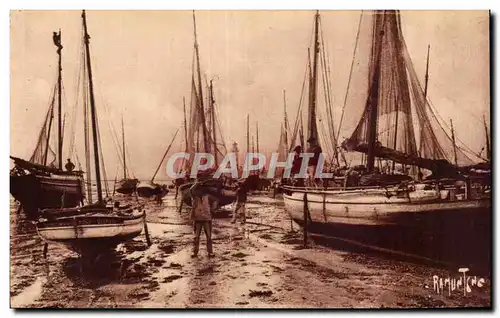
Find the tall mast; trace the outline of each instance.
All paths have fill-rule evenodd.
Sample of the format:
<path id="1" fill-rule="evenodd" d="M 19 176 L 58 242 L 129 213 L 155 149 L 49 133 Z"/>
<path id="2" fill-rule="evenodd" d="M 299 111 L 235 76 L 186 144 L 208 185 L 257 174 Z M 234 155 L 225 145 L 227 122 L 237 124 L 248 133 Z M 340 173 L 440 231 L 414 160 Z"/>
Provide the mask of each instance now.
<path id="1" fill-rule="evenodd" d="M 454 155 L 454 159 L 455 165 L 458 165 L 457 158 L 456 144 L 454 130 L 452 119 L 450 119 L 451 131 L 453 146 Z"/>
<path id="2" fill-rule="evenodd" d="M 301 113 L 300 118 L 300 126 L 299 135 L 301 147 L 303 150 L 305 146 L 304 139 L 304 132 L 303 117 Z"/>
<path id="3" fill-rule="evenodd" d="M 316 102 L 317 80 L 317 70 L 319 47 L 318 35 L 319 21 L 319 11 L 317 11 L 315 17 L 314 43 L 313 61 L 312 70 L 312 75 L 310 79 L 309 107 L 309 127 L 308 138 L 315 138 L 319 144 L 317 129 L 316 116 Z"/>
<path id="4" fill-rule="evenodd" d="M 215 166 L 218 166 L 217 151 L 218 153 L 217 146 L 216 125 L 215 114 L 215 110 L 214 108 L 215 102 L 213 94 L 213 85 L 212 80 L 210 80 L 209 95 L 210 106 L 211 112 L 211 118 L 212 126 L 213 140 L 214 154 L 215 162 Z"/>
<path id="5" fill-rule="evenodd" d="M 378 102 L 379 96 L 380 74 L 380 63 L 382 47 L 382 38 L 384 33 L 385 17 L 385 10 L 383 13 L 381 28 L 373 35 L 376 37 L 374 42 L 376 46 L 376 50 L 375 69 L 373 77 L 373 82 L 371 83 L 370 94 L 367 101 L 369 109 L 368 126 L 367 134 L 368 148 L 366 165 L 369 173 L 373 172 L 375 161 L 375 149 L 377 138 L 377 124 Z"/>
<path id="6" fill-rule="evenodd" d="M 256 152 L 259 153 L 259 133 L 258 122 L 256 122 Z"/>
<path id="7" fill-rule="evenodd" d="M 288 137 L 287 133 L 288 129 L 288 124 L 286 104 L 286 92 L 287 91 L 283 90 L 284 112 L 284 130 L 285 128 L 284 134 L 284 138 L 285 144 L 287 151 L 289 150 L 288 141 Z"/>
<path id="8" fill-rule="evenodd" d="M 62 147 L 63 143 L 62 128 L 62 96 L 61 92 L 62 88 L 62 46 L 60 42 L 61 40 L 61 29 L 57 36 L 58 42 L 58 48 L 57 52 L 58 56 L 58 109 L 58 166 L 62 171 Z"/>
<path id="9" fill-rule="evenodd" d="M 184 130 L 185 146 L 185 150 L 187 153 L 188 149 L 188 140 L 187 123 L 186 110 L 186 106 L 185 97 L 183 97 L 183 104 L 184 122 Z"/>
<path id="10" fill-rule="evenodd" d="M 201 119 L 203 136 L 204 150 L 207 154 L 209 151 L 208 138 L 205 118 L 203 98 L 202 82 L 201 75 L 199 55 L 199 46 L 197 41 L 196 22 L 194 10 L 193 9 L 193 14 L 194 36 L 194 43 L 197 65 L 197 69 L 199 92 L 199 110 Z"/>
<path id="11" fill-rule="evenodd" d="M 92 182 L 91 168 L 90 147 L 90 143 L 89 120 L 89 109 L 88 98 L 87 93 L 85 89 L 82 89 L 84 102 L 83 105 L 84 129 L 85 156 L 86 171 L 87 187 L 86 186 L 87 194 L 87 199 L 89 203 L 92 203 L 92 190 L 91 186 Z M 85 66 L 84 64 L 83 71 L 83 78 L 87 77 Z"/>
<path id="12" fill-rule="evenodd" d="M 430 49 L 430 45 L 428 45 L 427 57 L 426 66 L 425 80 L 424 93 L 424 100 L 426 100 L 427 96 L 428 85 L 429 73 L 428 74 L 429 68 L 429 61 Z"/>
<path id="13" fill-rule="evenodd" d="M 90 37 L 88 33 L 87 27 L 85 10 L 83 10 L 82 15 L 84 31 L 84 39 L 86 51 L 86 60 L 88 69 L 89 91 L 91 111 L 92 129 L 93 134 L 94 152 L 95 167 L 97 190 L 98 202 L 103 202 L 102 192 L 100 170 L 98 137 L 97 132 L 97 126 L 96 111 L 94 94 L 93 87 L 92 73 L 90 53 L 89 45 L 89 41 Z"/>
<path id="14" fill-rule="evenodd" d="M 427 102 L 428 81 L 429 79 L 429 65 L 430 49 L 430 45 L 428 45 L 427 55 L 426 64 L 426 70 L 424 80 L 424 102 Z M 419 152 L 420 156 L 422 155 L 421 153 L 423 145 L 423 127 L 421 127 L 420 130 L 420 139 Z"/>
<path id="15" fill-rule="evenodd" d="M 251 152 L 250 151 L 250 145 L 249 124 L 249 114 L 247 114 L 247 130 L 246 137 L 247 141 L 246 139 L 247 153 Z"/>
<path id="16" fill-rule="evenodd" d="M 123 118 L 123 114 L 122 117 L 121 121 L 122 127 L 122 143 L 123 161 L 123 171 L 124 179 L 128 178 L 127 177 L 126 159 L 125 154 L 126 154 L 125 147 L 125 140 L 124 129 Z"/>
<path id="17" fill-rule="evenodd" d="M 483 113 L 483 118 L 485 131 L 486 143 L 487 159 L 490 160 L 491 155 L 490 142 L 489 137 L 489 133 L 488 128 L 486 124 L 486 120 L 484 115 Z"/>
<path id="18" fill-rule="evenodd" d="M 246 127 L 247 125 L 246 140 L 246 147 L 247 157 L 249 152 L 250 154 L 250 144 L 249 127 L 249 114 L 247 114 L 247 123 Z M 246 162 L 247 162 L 246 158 L 245 161 Z"/>

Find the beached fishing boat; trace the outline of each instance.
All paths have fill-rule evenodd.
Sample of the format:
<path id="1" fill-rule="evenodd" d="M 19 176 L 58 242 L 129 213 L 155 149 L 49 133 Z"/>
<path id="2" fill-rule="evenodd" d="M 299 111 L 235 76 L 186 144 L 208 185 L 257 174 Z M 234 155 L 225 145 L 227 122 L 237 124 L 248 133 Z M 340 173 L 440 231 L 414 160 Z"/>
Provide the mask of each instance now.
<path id="1" fill-rule="evenodd" d="M 425 89 L 422 89 L 406 47 L 401 28 L 400 12 L 396 11 L 378 11 L 371 13 L 362 13 L 351 73 L 355 93 L 349 90 L 346 99 L 346 108 L 352 111 L 356 123 L 350 138 L 341 143 L 343 150 L 361 153 L 367 162 L 361 175 L 350 168 L 336 186 L 330 187 L 324 183 L 318 187 L 303 187 L 283 186 L 285 208 L 294 220 L 302 224 L 306 219 L 312 230 L 337 225 L 368 226 L 399 225 L 428 227 L 432 224 L 440 224 L 462 216 L 471 219 L 488 218 L 491 213 L 491 175 L 481 176 L 473 171 L 472 160 L 457 146 L 454 136 L 450 137 L 439 122 L 427 98 L 427 74 Z M 318 12 L 315 17 L 315 39 L 309 103 L 308 139 L 319 139 L 316 123 L 316 70 L 320 52 L 318 34 L 320 16 Z M 416 180 L 408 175 L 395 173 L 396 163 L 404 169 L 409 166 L 415 174 L 422 169 L 432 174 L 424 181 L 421 175 Z M 376 165 L 376 158 L 393 164 L 387 173 L 381 173 Z M 420 144 L 417 148 L 413 115 L 418 117 Z M 453 154 L 455 164 L 450 163 Z M 359 73 L 352 75 L 353 69 Z"/>
<path id="2" fill-rule="evenodd" d="M 76 207 L 84 200 L 84 189 L 83 172 L 74 170 L 74 165 L 67 163 L 68 170 L 63 170 L 63 159 L 62 155 L 63 137 L 62 83 L 62 54 L 61 31 L 53 33 L 53 41 L 57 48 L 58 60 L 58 72 L 57 81 L 51 98 L 51 102 L 43 123 L 34 152 L 28 161 L 17 157 L 11 156 L 15 166 L 10 172 L 10 193 L 21 205 L 23 211 L 31 219 L 37 219 L 39 209 L 65 207 Z M 57 101 L 57 148 L 55 153 L 50 146 L 52 125 L 55 111 L 54 110 Z"/>
<path id="3" fill-rule="evenodd" d="M 124 206 L 114 210 L 112 206 L 96 205 L 64 210 L 47 210 L 42 212 L 47 219 L 37 224 L 37 230 L 39 235 L 46 241 L 61 244 L 82 255 L 95 255 L 112 249 L 122 242 L 133 238 L 139 235 L 144 227 L 144 212 L 142 206 Z"/>
<path id="4" fill-rule="evenodd" d="M 84 35 L 86 72 L 88 76 L 88 91 L 93 141 L 93 146 L 97 195 L 97 202 L 74 209 L 46 209 L 41 211 L 42 218 L 36 224 L 38 233 L 43 240 L 63 244 L 82 255 L 93 256 L 102 252 L 112 249 L 118 244 L 139 235 L 145 225 L 145 211 L 141 205 L 131 205 L 120 207 L 118 202 L 113 203 L 104 201 L 101 181 L 98 126 L 97 113 L 94 97 L 92 72 L 89 45 L 90 37 L 88 33 L 85 11 L 83 11 L 82 16 Z M 87 156 L 87 162 L 91 157 Z"/>

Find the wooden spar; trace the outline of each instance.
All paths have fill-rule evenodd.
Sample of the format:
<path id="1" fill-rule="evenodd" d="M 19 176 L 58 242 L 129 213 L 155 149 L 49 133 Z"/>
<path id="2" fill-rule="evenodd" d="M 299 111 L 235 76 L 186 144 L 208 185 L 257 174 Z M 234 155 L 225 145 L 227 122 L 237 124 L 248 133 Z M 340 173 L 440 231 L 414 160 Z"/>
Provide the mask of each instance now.
<path id="1" fill-rule="evenodd" d="M 184 121 L 184 129 L 185 147 L 185 152 L 188 152 L 188 138 L 187 125 L 186 108 L 185 97 L 183 97 L 183 103 Z"/>
<path id="2" fill-rule="evenodd" d="M 399 107 L 399 103 L 396 102 L 395 105 L 395 121 L 394 138 L 393 149 L 397 149 L 397 137 L 398 127 Z M 395 166 L 396 162 L 394 160 L 392 163 L 392 173 L 396 172 L 395 171 Z"/>
<path id="3" fill-rule="evenodd" d="M 123 173 L 124 177 L 122 178 L 126 179 L 127 177 L 126 159 L 125 156 L 125 140 L 124 129 L 123 118 L 123 114 L 122 117 L 122 122 L 121 120 L 122 126 L 122 144 L 123 162 Z"/>
<path id="4" fill-rule="evenodd" d="M 424 101 L 426 104 L 427 100 L 427 95 L 428 83 L 429 75 L 428 77 L 429 66 L 430 46 L 429 44 L 428 46 L 426 64 L 426 69 L 424 79 Z M 419 147 L 418 152 L 419 156 L 422 156 L 422 151 L 424 138 L 423 134 L 424 130 L 423 124 L 420 128 L 420 136 Z M 421 173 L 421 167 L 418 167 L 419 176 Z M 435 155 L 434 153 L 433 156 Z"/>
<path id="5" fill-rule="evenodd" d="M 309 125 L 308 140 L 311 138 L 315 138 L 318 145 L 319 143 L 319 137 L 317 132 L 316 113 L 316 107 L 317 75 L 317 70 L 319 47 L 318 35 L 319 21 L 319 11 L 317 11 L 315 17 L 314 43 L 313 61 L 312 70 L 312 75 L 310 79 L 309 107 L 309 111 L 308 122 Z"/>
<path id="6" fill-rule="evenodd" d="M 304 247 L 307 247 L 308 239 L 308 220 L 309 212 L 308 201 L 307 192 L 304 192 L 303 197 L 304 206 L 303 207 L 303 223 L 304 221 L 303 228 L 303 243 Z"/>
<path id="7" fill-rule="evenodd" d="M 285 128 L 284 134 L 284 138 L 285 144 L 287 151 L 290 149 L 288 145 L 288 121 L 287 117 L 286 100 L 286 92 L 287 91 L 283 90 L 284 112 L 284 130 Z"/>
<path id="8" fill-rule="evenodd" d="M 215 102 L 213 92 L 213 80 L 210 80 L 209 95 L 210 106 L 211 112 L 212 131 L 213 137 L 213 141 L 214 153 L 213 153 L 215 161 L 215 166 L 218 167 L 218 163 L 217 154 L 218 150 L 217 146 L 216 125 L 215 115 L 215 111 L 214 106 L 215 108 Z"/>
<path id="9" fill-rule="evenodd" d="M 254 136 L 252 136 L 252 143 L 251 141 L 252 149 L 252 153 L 255 153 L 255 149 Z"/>
<path id="10" fill-rule="evenodd" d="M 116 187 L 117 180 L 117 176 L 115 175 L 114 183 L 113 184 L 113 188 L 112 197 L 116 196 L 115 195 Z"/>
<path id="11" fill-rule="evenodd" d="M 183 105 L 184 123 L 184 130 L 185 148 L 185 152 L 188 153 L 188 132 L 187 123 L 186 110 L 186 106 L 185 97 L 183 97 Z M 188 168 L 186 166 L 186 160 L 187 159 L 183 158 L 182 163 L 179 168 L 180 170 Z"/>
<path id="12" fill-rule="evenodd" d="M 312 91 L 313 93 L 312 86 L 312 82 L 311 80 L 313 76 L 312 73 L 312 69 L 310 52 L 310 48 L 308 48 L 308 66 L 309 78 L 308 89 L 309 87 L 308 96 L 309 100 L 308 101 L 308 114 L 307 112 L 308 120 L 308 126 L 307 128 L 309 132 L 310 130 L 311 123 L 310 118 L 310 113 L 311 97 Z M 303 138 L 305 138 L 305 134 L 309 134 L 308 132 L 304 132 L 303 130 Z M 305 150 L 305 142 L 303 142 L 303 146 L 302 147 L 304 152 Z"/>
<path id="13" fill-rule="evenodd" d="M 454 161 L 455 165 L 458 165 L 457 158 L 456 144 L 454 130 L 452 119 L 450 119 L 451 130 L 451 134 L 453 145 L 454 157 Z"/>
<path id="14" fill-rule="evenodd" d="M 50 138 L 49 138 L 51 130 L 52 123 L 54 115 L 54 107 L 55 95 L 54 95 L 52 100 L 51 105 L 50 115 L 48 127 L 47 132 L 47 137 L 44 155 L 43 160 L 43 165 L 46 166 L 47 164 L 47 157 L 48 153 L 49 145 Z"/>
<path id="15" fill-rule="evenodd" d="M 375 161 L 375 147 L 377 140 L 377 126 L 378 104 L 379 95 L 380 73 L 380 65 L 382 46 L 382 38 L 384 33 L 383 31 L 385 23 L 385 10 L 384 13 L 380 34 L 374 34 L 375 38 L 380 35 L 380 39 L 372 42 L 379 46 L 376 49 L 375 69 L 372 84 L 371 82 L 370 94 L 367 101 L 369 112 L 368 121 L 367 138 L 368 146 L 366 166 L 369 173 L 373 172 Z"/>
<path id="16" fill-rule="evenodd" d="M 85 155 L 86 167 L 87 197 L 88 203 L 92 203 L 92 190 L 91 186 L 92 182 L 91 166 L 90 149 L 90 144 L 89 125 L 88 120 L 89 122 L 89 108 L 87 95 L 85 89 L 83 89 L 83 106 L 84 128 L 84 133 Z M 83 69 L 83 76 L 85 79 L 85 66 Z"/>
<path id="17" fill-rule="evenodd" d="M 58 113 L 58 166 L 61 171 L 62 169 L 62 147 L 63 143 L 62 128 L 62 92 L 61 94 L 62 86 L 62 47 L 60 44 L 57 51 L 58 55 Z M 61 38 L 61 30 L 59 30 L 58 36 L 59 42 Z"/>
<path id="18" fill-rule="evenodd" d="M 256 122 L 256 152 L 259 153 L 259 133 L 258 122 Z"/>
<path id="19" fill-rule="evenodd" d="M 175 140 L 176 137 L 179 130 L 179 128 L 178 128 L 175 133 L 170 144 L 169 145 L 162 158 L 152 178 L 150 182 L 153 183 L 154 179 L 156 176 L 161 166 L 172 145 Z"/>
<path id="20" fill-rule="evenodd" d="M 247 158 L 249 151 L 250 153 L 250 142 L 249 125 L 249 114 L 247 114 L 247 126 L 246 143 L 246 156 Z M 245 159 L 245 164 L 247 161 L 245 157 Z"/>
<path id="21" fill-rule="evenodd" d="M 300 120 L 300 126 L 299 135 L 301 147 L 304 151 L 305 148 L 304 137 L 304 128 L 302 115 L 301 113 Z"/>
<path id="22" fill-rule="evenodd" d="M 429 75 L 428 70 L 429 72 L 429 59 L 430 49 L 430 45 L 428 45 L 427 57 L 426 66 L 425 80 L 424 93 L 424 100 L 428 99 L 427 98 L 428 83 Z"/>
<path id="23" fill-rule="evenodd" d="M 97 123 L 95 102 L 93 88 L 93 84 L 91 62 L 89 45 L 89 41 L 90 37 L 88 33 L 86 19 L 85 10 L 83 10 L 82 15 L 84 30 L 84 39 L 86 50 L 86 58 L 88 70 L 89 89 L 89 93 L 91 110 L 92 130 L 93 134 L 94 152 L 95 168 L 97 189 L 98 203 L 103 201 L 101 181 L 100 170 L 99 152 L 99 148 L 97 130 Z"/>
<path id="24" fill-rule="evenodd" d="M 484 115 L 483 113 L 483 118 L 485 131 L 486 143 L 486 147 L 487 159 L 490 160 L 491 160 L 491 151 L 490 146 L 489 133 L 488 128 L 486 124 L 486 120 Z"/>
<path id="25" fill-rule="evenodd" d="M 429 79 L 429 65 L 430 49 L 430 45 L 428 45 L 427 55 L 426 66 L 426 70 L 424 80 L 425 81 L 424 86 L 424 101 L 427 102 L 428 81 Z M 423 127 L 420 127 L 420 140 L 419 151 L 420 155 L 421 155 L 423 144 Z"/>
<path id="26" fill-rule="evenodd" d="M 207 130 L 204 110 L 203 97 L 203 93 L 201 75 L 199 55 L 199 46 L 197 40 L 196 24 L 195 13 L 193 9 L 193 14 L 194 36 L 194 44 L 196 57 L 198 78 L 199 94 L 199 102 L 198 109 L 200 116 L 202 126 L 203 140 L 204 148 L 204 152 L 209 153 L 209 148 Z"/>

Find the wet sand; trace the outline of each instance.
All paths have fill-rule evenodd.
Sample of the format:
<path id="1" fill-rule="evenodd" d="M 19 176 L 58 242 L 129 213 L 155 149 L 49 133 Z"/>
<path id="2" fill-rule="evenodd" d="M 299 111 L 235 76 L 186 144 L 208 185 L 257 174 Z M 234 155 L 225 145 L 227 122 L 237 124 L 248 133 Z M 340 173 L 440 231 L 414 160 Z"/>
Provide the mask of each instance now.
<path id="1" fill-rule="evenodd" d="M 444 268 L 435 264 L 424 263 L 384 254 L 335 245 L 310 240 L 307 248 L 303 248 L 302 232 L 297 224 L 291 224 L 279 199 L 275 200 L 263 195 L 251 196 L 247 205 L 248 221 L 246 225 L 230 224 L 230 209 L 212 222 L 215 258 L 207 258 L 203 233 L 198 258 L 191 258 L 193 231 L 188 218 L 188 209 L 179 214 L 173 195 L 168 194 L 162 207 L 148 201 L 148 227 L 153 244 L 148 248 L 144 234 L 118 247 L 112 255 L 103 256 L 91 269 L 81 274 L 79 260 L 76 254 L 54 244 L 49 245 L 47 261 L 42 256 L 43 244 L 32 226 L 15 213 L 16 208 L 12 203 L 11 224 L 11 307 L 18 308 L 184 308 L 198 307 L 221 308 L 280 308 L 298 307 L 321 308 L 420 308 L 453 307 L 491 307 L 490 277 L 485 277 L 485 283 L 480 289 L 476 286 L 464 295 L 463 288 L 439 294 L 434 290 L 433 276 L 459 278 L 458 268 Z"/>

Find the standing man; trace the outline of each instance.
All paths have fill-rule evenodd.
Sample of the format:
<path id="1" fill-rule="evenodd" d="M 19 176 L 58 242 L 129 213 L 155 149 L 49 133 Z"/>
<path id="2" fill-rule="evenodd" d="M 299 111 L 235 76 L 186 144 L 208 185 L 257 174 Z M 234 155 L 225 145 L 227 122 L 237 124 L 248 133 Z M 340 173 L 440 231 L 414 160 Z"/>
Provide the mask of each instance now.
<path id="1" fill-rule="evenodd" d="M 191 221 L 192 219 L 195 234 L 193 252 L 191 257 L 197 257 L 199 249 L 199 243 L 202 228 L 204 230 L 206 238 L 206 245 L 209 258 L 210 257 L 214 256 L 212 245 L 212 222 L 210 198 L 211 197 L 208 193 L 206 189 L 203 188 L 203 182 L 198 178 L 189 191 L 192 199 Z"/>
<path id="2" fill-rule="evenodd" d="M 239 185 L 237 190 L 236 193 L 236 201 L 234 205 L 233 215 L 231 223 L 235 223 L 237 219 L 241 216 L 242 216 L 242 223 L 243 225 L 246 221 L 246 211 L 245 206 L 247 199 L 248 187 L 246 179 L 244 182 Z"/>
<path id="3" fill-rule="evenodd" d="M 291 173 L 290 178 L 291 176 L 292 185 L 296 186 L 300 186 L 299 187 L 304 185 L 303 180 L 302 178 L 297 178 L 297 176 L 300 172 L 301 167 L 302 163 L 302 158 L 300 157 L 302 150 L 302 146 L 298 145 L 293 149 L 294 155 L 294 157 L 292 165 Z"/>
<path id="4" fill-rule="evenodd" d="M 68 157 L 67 162 L 65 166 L 66 170 L 69 172 L 74 171 L 72 170 L 76 167 L 75 166 Z"/>

